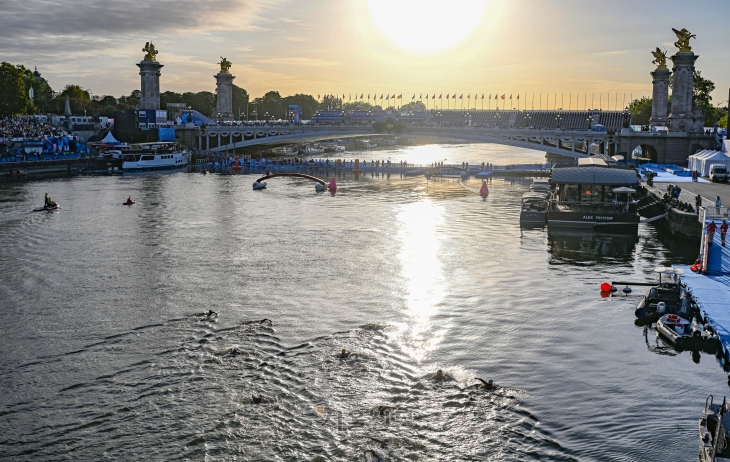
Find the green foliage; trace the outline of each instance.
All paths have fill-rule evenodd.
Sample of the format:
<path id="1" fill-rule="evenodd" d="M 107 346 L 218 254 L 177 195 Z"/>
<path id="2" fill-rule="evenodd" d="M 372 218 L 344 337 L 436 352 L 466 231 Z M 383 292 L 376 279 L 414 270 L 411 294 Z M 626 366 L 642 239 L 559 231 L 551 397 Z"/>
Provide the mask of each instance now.
<path id="1" fill-rule="evenodd" d="M 313 96 L 304 94 L 295 94 L 295 95 L 284 97 L 283 100 L 285 110 L 288 111 L 288 105 L 298 105 L 302 110 L 302 119 L 311 119 L 318 108 L 319 104 Z"/>
<path id="2" fill-rule="evenodd" d="M 232 111 L 237 117 L 239 113 L 244 115 L 241 116 L 244 117 L 249 100 L 249 96 L 246 90 L 237 86 L 238 85 L 232 84 Z"/>
<path id="3" fill-rule="evenodd" d="M 651 117 L 652 107 L 652 98 L 643 97 L 640 99 L 636 99 L 629 104 L 630 111 L 632 116 L 632 124 L 637 125 L 644 125 L 648 124 Z"/>
<path id="4" fill-rule="evenodd" d="M 13 115 L 26 113 L 31 107 L 30 101 L 26 90 L 23 72 L 17 67 L 3 61 L 0 65 L 0 115 Z"/>
<path id="5" fill-rule="evenodd" d="M 727 129 L 728 127 L 728 115 L 729 114 L 725 113 L 719 118 L 718 123 L 719 127 Z"/>
<path id="6" fill-rule="evenodd" d="M 31 107 L 27 110 L 30 112 L 45 112 L 53 107 L 53 102 L 54 93 L 47 82 L 43 77 L 36 79 L 31 70 L 26 68 L 22 65 L 15 66 L 20 70 L 23 76 L 25 87 L 25 94 L 28 95 L 31 88 L 33 88 L 34 96 L 33 100 L 31 101 Z"/>
<path id="7" fill-rule="evenodd" d="M 416 102 L 411 102 L 402 106 L 400 109 L 402 111 L 415 111 L 424 112 L 427 110 L 426 107 L 422 101 L 414 101 Z"/>

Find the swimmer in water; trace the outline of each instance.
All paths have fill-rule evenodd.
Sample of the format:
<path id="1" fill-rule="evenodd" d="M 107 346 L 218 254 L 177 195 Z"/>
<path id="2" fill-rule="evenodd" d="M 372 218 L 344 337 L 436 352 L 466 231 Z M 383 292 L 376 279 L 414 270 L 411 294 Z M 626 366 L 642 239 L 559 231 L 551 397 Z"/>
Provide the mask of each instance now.
<path id="1" fill-rule="evenodd" d="M 260 321 L 259 320 L 259 324 L 264 324 L 266 323 L 270 324 L 274 323 L 270 320 L 268 319 L 264 319 Z"/>
<path id="2" fill-rule="evenodd" d="M 447 378 L 447 375 L 444 374 L 442 370 L 439 369 L 432 379 L 436 380 L 440 380 L 439 381 L 448 379 Z"/>
<path id="3" fill-rule="evenodd" d="M 260 404 L 264 402 L 264 398 L 260 393 L 258 396 L 254 395 L 252 395 L 252 402 L 255 404 Z"/>
<path id="4" fill-rule="evenodd" d="M 237 356 L 242 354 L 240 350 L 239 349 L 234 347 L 229 354 L 231 356 Z"/>
<path id="5" fill-rule="evenodd" d="M 382 461 L 381 460 L 380 455 L 379 457 L 378 453 L 373 450 L 369 449 L 370 450 L 365 450 L 364 453 L 365 455 L 369 454 L 378 462 Z"/>
<path id="6" fill-rule="evenodd" d="M 487 381 L 486 381 L 483 379 L 476 377 L 475 376 L 475 380 L 479 380 L 480 381 L 484 384 L 484 388 L 489 390 L 494 389 L 497 387 L 493 384 L 493 380 L 491 379 Z"/>
<path id="7" fill-rule="evenodd" d="M 383 415 L 391 411 L 395 410 L 395 407 L 391 406 L 379 406 L 378 409 L 378 413 L 379 415 Z"/>
<path id="8" fill-rule="evenodd" d="M 209 310 L 209 312 L 205 315 L 208 317 L 213 317 L 213 316 L 217 317 L 218 315 L 219 314 L 213 311 L 214 310 Z"/>
<path id="9" fill-rule="evenodd" d="M 346 359 L 352 356 L 353 354 L 352 352 L 348 352 L 345 348 L 343 348 L 339 356 L 342 359 Z"/>

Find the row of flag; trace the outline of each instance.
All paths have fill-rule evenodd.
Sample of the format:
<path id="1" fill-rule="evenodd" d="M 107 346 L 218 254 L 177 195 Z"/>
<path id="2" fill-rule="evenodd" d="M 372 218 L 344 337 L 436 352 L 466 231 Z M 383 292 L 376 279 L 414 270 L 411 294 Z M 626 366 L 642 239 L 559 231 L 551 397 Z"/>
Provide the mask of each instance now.
<path id="1" fill-rule="evenodd" d="M 381 100 L 385 99 L 387 101 L 391 99 L 402 99 L 402 93 L 396 96 L 395 94 L 391 95 L 381 93 L 379 99 Z M 340 94 L 325 94 L 323 99 L 340 99 Z M 455 94 L 446 93 L 446 99 L 457 99 L 457 95 Z M 375 102 L 378 98 L 377 93 L 372 96 L 372 98 Z M 360 95 L 359 100 L 364 101 L 364 93 Z M 500 94 L 495 94 L 494 99 L 496 100 L 500 98 Z M 431 95 L 430 99 L 437 99 L 435 93 Z M 502 94 L 501 97 L 502 101 L 506 99 L 506 94 Z M 485 93 L 481 94 L 481 100 L 485 99 Z M 367 98 L 368 102 L 371 98 L 371 94 L 367 94 Z M 423 94 L 419 94 L 419 100 L 423 100 Z M 417 95 L 413 94 L 412 101 L 415 101 Z M 479 95 L 475 93 L 474 99 L 479 99 Z M 438 99 L 443 99 L 443 93 L 438 96 Z M 458 96 L 458 99 L 463 99 L 463 93 Z M 508 99 L 512 100 L 514 95 L 510 94 Z M 466 98 L 471 100 L 471 94 L 469 93 Z M 347 95 L 343 94 L 341 98 L 346 99 Z M 429 94 L 426 94 L 425 99 L 429 100 Z M 488 99 L 492 99 L 492 94 L 489 94 Z M 320 94 L 318 94 L 318 100 L 322 99 Z M 517 100 L 521 99 L 519 94 L 516 97 Z M 348 100 L 352 100 L 352 94 Z M 355 98 L 357 101 L 357 94 L 355 94 Z"/>

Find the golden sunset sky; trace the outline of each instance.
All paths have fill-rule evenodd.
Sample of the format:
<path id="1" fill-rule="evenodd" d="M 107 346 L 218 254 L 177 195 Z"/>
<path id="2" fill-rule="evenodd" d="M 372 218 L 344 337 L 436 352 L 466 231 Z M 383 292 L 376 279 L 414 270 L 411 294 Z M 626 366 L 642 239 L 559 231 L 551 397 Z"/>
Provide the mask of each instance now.
<path id="1" fill-rule="evenodd" d="M 296 93 L 323 94 L 402 94 L 405 101 L 423 94 L 472 94 L 483 94 L 521 94 L 521 107 L 543 99 L 543 109 L 557 97 L 557 106 L 583 108 L 587 93 L 588 106 L 598 107 L 599 95 L 604 109 L 621 109 L 631 96 L 651 95 L 652 51 L 658 46 L 674 55 L 676 38 L 671 28 L 686 28 L 697 35 L 691 47 L 700 56 L 695 66 L 718 86 L 712 103 L 726 101 L 730 84 L 726 19 L 730 14 L 730 3 L 726 0 L 665 1 L 523 0 L 266 0 L 160 0 L 155 2 L 71 0 L 59 4 L 42 0 L 8 0 L 10 13 L 0 18 L 0 25 L 11 37 L 0 42 L 0 59 L 32 67 L 34 62 L 55 90 L 74 82 L 98 94 L 122 95 L 140 87 L 136 63 L 142 59 L 144 42 L 152 39 L 159 51 L 158 59 L 163 65 L 161 91 L 212 91 L 221 55 L 233 63 L 234 83 L 246 89 L 253 98 L 275 89 L 284 96 Z"/>

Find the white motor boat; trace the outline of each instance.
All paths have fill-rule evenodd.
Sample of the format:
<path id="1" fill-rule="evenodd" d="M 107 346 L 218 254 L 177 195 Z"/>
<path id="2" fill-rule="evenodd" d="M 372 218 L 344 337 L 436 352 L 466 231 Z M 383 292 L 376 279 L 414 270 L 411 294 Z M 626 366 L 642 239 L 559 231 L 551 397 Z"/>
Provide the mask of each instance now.
<path id="1" fill-rule="evenodd" d="M 674 345 L 677 346 L 685 346 L 696 340 L 702 340 L 702 330 L 687 320 L 675 314 L 670 313 L 663 316 L 658 320 L 656 325 L 657 333 Z"/>
<path id="2" fill-rule="evenodd" d="M 325 152 L 324 148 L 312 145 L 306 145 L 300 148 L 299 148 L 298 152 L 300 155 L 307 156 L 323 154 Z"/>
<path id="3" fill-rule="evenodd" d="M 178 168 L 187 166 L 189 161 L 189 155 L 186 149 L 181 147 L 175 142 L 155 142 L 151 143 L 142 143 L 130 145 L 122 149 L 122 171 L 143 171 Z"/>

